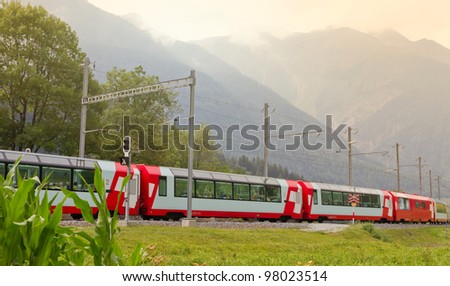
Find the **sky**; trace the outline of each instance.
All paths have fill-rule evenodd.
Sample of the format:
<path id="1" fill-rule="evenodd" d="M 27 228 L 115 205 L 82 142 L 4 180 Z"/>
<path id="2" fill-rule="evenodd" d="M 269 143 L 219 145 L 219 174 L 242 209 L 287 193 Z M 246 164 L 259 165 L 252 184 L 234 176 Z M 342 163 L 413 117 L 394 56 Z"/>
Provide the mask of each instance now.
<path id="1" fill-rule="evenodd" d="M 386 29 L 393 29 L 399 32 L 411 40 L 430 39 L 450 48 L 450 0 L 365 0 L 223 0 L 87 0 L 92 4 L 115 15 L 138 15 L 143 26 L 155 33 L 175 39 L 185 41 L 198 40 L 214 36 L 232 36 L 242 39 L 249 39 L 256 38 L 258 33 L 263 33 L 267 32 L 279 37 L 285 36 L 295 32 L 307 32 L 332 27 L 346 27 L 353 28 L 362 32 L 377 32 Z"/>

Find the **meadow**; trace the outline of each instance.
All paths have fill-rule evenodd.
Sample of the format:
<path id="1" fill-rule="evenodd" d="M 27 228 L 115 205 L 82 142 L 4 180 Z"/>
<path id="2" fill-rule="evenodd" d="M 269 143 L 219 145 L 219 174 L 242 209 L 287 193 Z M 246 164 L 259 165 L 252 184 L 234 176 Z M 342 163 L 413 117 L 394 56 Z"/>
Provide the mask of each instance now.
<path id="1" fill-rule="evenodd" d="M 220 266 L 274 266 L 278 265 L 289 266 L 301 265 L 334 266 L 450 266 L 450 239 L 445 226 L 433 226 L 421 228 L 379 229 L 370 224 L 358 224 L 339 232 L 328 233 L 320 232 L 307 232 L 297 229 L 231 229 L 209 228 L 184 228 L 172 226 L 130 226 L 122 228 L 121 232 L 117 237 L 117 241 L 125 256 L 129 255 L 138 243 L 142 243 L 147 254 L 144 258 L 144 265 L 171 265 L 182 266 L 197 265 Z"/>

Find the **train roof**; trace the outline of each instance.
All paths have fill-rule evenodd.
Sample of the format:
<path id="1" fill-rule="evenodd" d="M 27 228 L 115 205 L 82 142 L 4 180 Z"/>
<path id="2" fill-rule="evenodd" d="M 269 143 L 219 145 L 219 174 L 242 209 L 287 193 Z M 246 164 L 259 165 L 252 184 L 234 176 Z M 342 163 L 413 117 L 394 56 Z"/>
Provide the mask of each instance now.
<path id="1" fill-rule="evenodd" d="M 96 162 L 102 161 L 102 160 L 64 156 L 49 154 L 13 151 L 7 150 L 0 150 L 0 162 L 14 163 L 21 156 L 21 164 L 42 165 L 57 167 L 88 168 L 94 168 Z M 225 181 L 256 184 L 279 185 L 277 179 L 248 175 L 225 173 L 200 170 L 193 170 L 193 177 L 196 179 L 215 180 L 220 181 Z M 167 167 L 175 176 L 184 177 L 188 177 L 188 170 L 180 168 Z"/>
<path id="2" fill-rule="evenodd" d="M 383 190 L 377 189 L 366 188 L 360 187 L 351 186 L 321 183 L 312 183 L 315 188 L 317 187 L 323 190 L 339 191 L 344 192 L 356 192 L 372 194 L 378 194 Z"/>
<path id="3" fill-rule="evenodd" d="M 431 200 L 431 198 L 423 196 L 421 196 L 414 194 L 403 193 L 391 191 L 390 193 L 394 196 L 402 198 L 416 199 L 419 200 Z"/>
<path id="4" fill-rule="evenodd" d="M 0 150 L 0 161 L 3 162 L 13 163 L 21 157 L 22 157 L 20 162 L 23 164 L 41 165 L 45 165 L 57 167 L 90 168 L 94 168 L 95 164 L 98 160 L 93 159 L 72 157 L 48 154 L 25 152 L 12 151 L 6 150 Z"/>
<path id="5" fill-rule="evenodd" d="M 279 184 L 276 178 L 270 178 L 248 175 L 225 173 L 218 172 L 199 170 L 193 170 L 193 178 L 198 179 L 212 180 L 219 181 L 227 181 L 239 183 L 262 184 L 270 185 L 274 185 L 278 186 Z M 179 177 L 188 177 L 188 170 L 186 169 L 168 167 L 174 175 L 174 176 Z"/>
<path id="6" fill-rule="evenodd" d="M 445 201 L 437 199 L 432 199 L 437 203 L 438 203 L 442 204 L 447 205 L 447 203 Z"/>

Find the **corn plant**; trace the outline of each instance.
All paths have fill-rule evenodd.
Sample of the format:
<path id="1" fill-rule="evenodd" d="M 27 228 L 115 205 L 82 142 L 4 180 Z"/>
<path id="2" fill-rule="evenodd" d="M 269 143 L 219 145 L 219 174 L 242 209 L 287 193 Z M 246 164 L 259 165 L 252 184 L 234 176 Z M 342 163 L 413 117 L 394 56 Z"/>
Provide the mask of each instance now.
<path id="1" fill-rule="evenodd" d="M 141 259 L 143 252 L 142 245 L 138 243 L 129 260 L 128 264 L 120 249 L 115 238 L 120 234 L 120 228 L 118 225 L 118 204 L 112 216 L 106 204 L 106 192 L 100 169 L 96 165 L 94 179 L 94 189 L 82 178 L 87 186 L 91 197 L 98 209 L 98 214 L 97 221 L 95 221 L 91 208 L 87 202 L 79 198 L 76 193 L 65 190 L 63 191 L 68 198 L 72 199 L 77 207 L 81 210 L 84 220 L 88 222 L 94 226 L 95 234 L 92 238 L 86 233 L 82 231 L 75 233 L 84 239 L 88 242 L 89 247 L 84 247 L 93 258 L 95 265 L 136 265 L 140 264 Z M 123 181 L 121 188 L 120 196 L 129 179 L 129 175 Z"/>
<path id="2" fill-rule="evenodd" d="M 49 210 L 54 199 L 49 200 L 47 192 L 41 189 L 45 182 L 41 185 L 38 177 L 23 179 L 17 169 L 18 161 L 10 171 L 5 179 L 0 176 L 0 265 L 52 265 L 67 264 L 59 261 L 60 256 L 65 244 L 65 239 L 61 239 L 61 234 L 64 233 L 59 225 L 62 217 L 62 210 L 63 200 L 56 206 L 52 212 Z M 13 177 L 17 182 L 17 189 L 13 188 Z M 40 198 L 41 191 L 43 194 L 42 198 Z"/>
<path id="3" fill-rule="evenodd" d="M 65 195 L 62 201 L 51 209 L 56 197 L 49 199 L 47 192 L 43 188 L 49 178 L 45 178 L 41 184 L 38 177 L 22 179 L 20 174 L 17 170 L 20 158 L 10 170 L 6 178 L 0 177 L 0 265 L 84 265 L 87 257 L 92 256 L 95 265 L 137 265 L 141 263 L 143 252 L 141 245 L 137 245 L 136 249 L 128 260 L 123 256 L 115 238 L 120 232 L 118 225 L 117 206 L 113 215 L 111 216 L 106 203 L 106 193 L 100 169 L 96 166 L 94 183 L 95 193 L 93 188 L 89 187 L 89 192 L 99 210 L 97 222 L 95 221 L 90 207 L 86 201 L 80 199 L 76 193 L 65 190 L 60 195 Z M 85 232 L 72 228 L 59 226 L 62 218 L 62 206 L 67 198 L 72 199 L 81 210 L 84 219 L 94 225 L 95 234 L 92 238 Z M 122 188 L 127 183 L 129 178 L 125 178 Z M 18 184 L 14 189 L 13 178 Z"/>

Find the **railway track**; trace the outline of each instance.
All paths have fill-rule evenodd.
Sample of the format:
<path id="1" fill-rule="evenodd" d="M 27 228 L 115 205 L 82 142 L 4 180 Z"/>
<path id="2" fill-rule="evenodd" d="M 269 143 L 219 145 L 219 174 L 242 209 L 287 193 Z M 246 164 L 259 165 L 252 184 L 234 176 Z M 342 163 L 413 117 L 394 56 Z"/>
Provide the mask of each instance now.
<path id="1" fill-rule="evenodd" d="M 211 218 L 207 219 L 203 218 L 201 219 L 197 219 L 197 227 L 214 228 L 238 228 L 247 229 L 251 228 L 290 229 L 298 229 L 306 231 L 327 232 L 334 232 L 343 230 L 352 225 L 351 222 L 343 221 L 338 221 L 319 223 L 306 223 L 308 222 L 299 223 L 294 221 L 282 222 L 270 222 L 266 221 L 262 222 L 258 221 L 246 221 L 238 219 L 219 219 Z M 181 226 L 181 221 L 166 220 L 143 220 L 139 218 L 133 218 L 129 220 L 128 225 L 133 226 L 158 226 L 177 227 Z M 375 223 L 374 226 L 380 229 L 401 229 L 414 228 L 437 227 L 446 227 L 446 225 L 428 224 L 410 224 L 406 223 L 402 224 L 385 224 Z M 87 226 L 90 224 L 82 220 L 73 220 L 66 217 L 61 223 L 61 225 L 68 226 Z"/>

